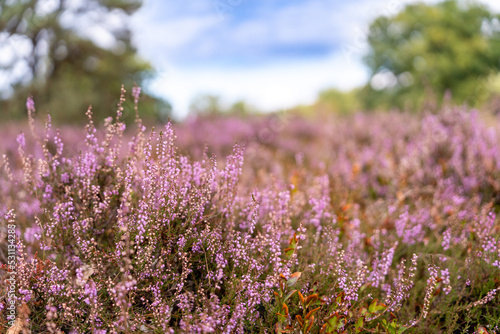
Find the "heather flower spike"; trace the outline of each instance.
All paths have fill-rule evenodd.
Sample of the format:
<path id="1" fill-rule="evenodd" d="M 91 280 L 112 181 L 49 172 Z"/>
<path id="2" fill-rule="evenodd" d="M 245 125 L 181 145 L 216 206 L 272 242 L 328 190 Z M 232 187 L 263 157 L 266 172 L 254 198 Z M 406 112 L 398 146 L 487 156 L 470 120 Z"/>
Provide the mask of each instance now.
<path id="1" fill-rule="evenodd" d="M 137 86 L 134 86 L 132 89 L 132 95 L 134 99 L 134 103 L 137 104 L 141 93 L 141 87 Z"/>
<path id="2" fill-rule="evenodd" d="M 481 333 L 499 331 L 493 324 L 478 324 L 477 319 L 488 321 L 492 309 L 499 309 L 500 245 L 499 218 L 495 214 L 500 203 L 500 122 L 485 123 L 481 113 L 452 107 L 439 113 L 330 115 L 320 119 L 274 114 L 242 119 L 234 116 L 202 116 L 158 127 L 161 131 L 146 129 L 139 117 L 140 86 L 131 89 L 137 123 L 126 133 L 123 118 L 126 94 L 123 86 L 115 118 L 94 119 L 89 107 L 86 128 L 67 127 L 59 129 L 34 117 L 36 107 L 31 97 L 26 100 L 30 133 L 21 126 L 0 124 L 0 277 L 0 291 L 13 291 L 14 298 L 0 292 L 0 331 L 43 333 L 231 333 L 264 332 L 291 333 L 405 333 L 410 328 L 428 334 L 438 328 L 452 332 L 461 330 L 465 324 Z M 12 300 L 16 302 L 16 320 L 11 315 Z M 407 252 L 418 249 L 418 255 Z"/>
<path id="3" fill-rule="evenodd" d="M 26 107 L 29 112 L 34 112 L 35 110 L 35 105 L 32 97 L 28 97 L 26 103 Z"/>

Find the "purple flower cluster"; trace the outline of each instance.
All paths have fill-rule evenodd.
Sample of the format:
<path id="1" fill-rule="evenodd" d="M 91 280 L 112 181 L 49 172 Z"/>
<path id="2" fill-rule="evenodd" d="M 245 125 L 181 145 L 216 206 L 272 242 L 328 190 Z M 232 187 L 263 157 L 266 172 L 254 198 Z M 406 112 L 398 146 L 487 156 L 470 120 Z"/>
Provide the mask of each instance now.
<path id="1" fill-rule="evenodd" d="M 51 130 L 50 119 L 42 129 L 32 118 L 36 108 L 31 97 L 27 102 L 30 128 L 7 134 L 11 140 L 1 144 L 0 185 L 0 243 L 5 241 L 10 209 L 16 211 L 16 227 L 21 236 L 17 244 L 17 294 L 31 312 L 22 325 L 33 332 L 98 333 L 144 332 L 221 333 L 272 332 L 282 305 L 276 305 L 281 278 L 301 271 L 297 286 L 302 295 L 319 293 L 324 304 L 316 315 L 312 332 L 318 332 L 327 319 L 343 316 L 345 329 L 361 318 L 368 322 L 389 318 L 389 312 L 398 313 L 409 327 L 441 319 L 431 313 L 452 303 L 462 303 L 462 310 L 495 302 L 500 272 L 500 229 L 495 213 L 500 203 L 500 121 L 488 128 L 478 113 L 455 109 L 438 115 L 382 114 L 308 120 L 295 116 L 284 119 L 260 116 L 243 120 L 235 118 L 193 119 L 183 124 L 168 124 L 149 133 L 137 117 L 135 130 L 127 130 L 121 119 L 124 89 L 114 119 L 107 119 L 102 130 L 93 125 L 91 108 L 87 113 L 89 121 L 84 132 L 79 134 L 73 129 Z M 388 311 L 364 315 L 365 304 L 375 298 L 385 304 L 370 304 Z M 4 314 L 7 302 L 0 298 L 0 325 L 7 329 Z M 131 93 L 137 108 L 141 88 L 135 87 Z M 471 287 L 490 286 L 483 295 Z M 290 251 L 289 245 L 296 234 L 297 245 Z M 7 280 L 0 281 L 0 292 L 7 288 Z M 298 305 L 289 314 L 303 312 Z M 0 256 L 2 262 L 6 250 L 2 245 Z M 289 315 L 290 326 L 298 326 Z M 415 299 L 422 307 L 409 302 Z"/>

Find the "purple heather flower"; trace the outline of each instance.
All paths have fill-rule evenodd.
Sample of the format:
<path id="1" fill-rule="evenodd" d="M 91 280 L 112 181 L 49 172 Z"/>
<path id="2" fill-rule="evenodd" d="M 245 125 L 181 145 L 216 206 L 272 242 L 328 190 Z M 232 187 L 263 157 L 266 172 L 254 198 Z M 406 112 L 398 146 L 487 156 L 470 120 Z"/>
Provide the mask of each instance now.
<path id="1" fill-rule="evenodd" d="M 138 101 L 139 99 L 139 97 L 141 93 L 141 87 L 136 86 L 132 88 L 132 95 L 135 101 Z"/>
<path id="2" fill-rule="evenodd" d="M 20 146 L 20 147 L 24 149 L 25 147 L 26 141 L 25 143 L 25 138 L 24 133 L 20 133 L 17 137 L 16 142 L 17 140 L 17 142 Z"/>
<path id="3" fill-rule="evenodd" d="M 443 234 L 443 239 L 442 244 L 441 244 L 444 250 L 448 250 L 450 248 L 451 238 L 451 233 L 450 229 L 447 229 Z"/>
<path id="4" fill-rule="evenodd" d="M 31 111 L 33 111 L 35 109 L 35 105 L 33 100 L 32 97 L 28 97 L 26 103 L 26 108 Z"/>

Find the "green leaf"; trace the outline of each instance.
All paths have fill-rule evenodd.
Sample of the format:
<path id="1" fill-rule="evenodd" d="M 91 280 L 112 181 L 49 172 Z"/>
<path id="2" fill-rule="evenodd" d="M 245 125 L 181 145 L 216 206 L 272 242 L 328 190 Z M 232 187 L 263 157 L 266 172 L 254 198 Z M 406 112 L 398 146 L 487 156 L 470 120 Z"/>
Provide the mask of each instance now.
<path id="1" fill-rule="evenodd" d="M 338 294 L 336 298 L 336 300 L 335 300 L 338 305 L 342 304 L 344 300 L 345 294 L 346 293 L 342 292 Z"/>
<path id="2" fill-rule="evenodd" d="M 278 316 L 278 321 L 281 323 L 285 322 L 287 319 L 287 317 L 285 315 L 278 313 L 275 314 Z"/>
<path id="3" fill-rule="evenodd" d="M 397 332 L 399 334 L 401 334 L 405 332 L 408 328 L 409 327 L 404 326 L 400 326 L 400 327 Z"/>
<path id="4" fill-rule="evenodd" d="M 370 313 L 377 313 L 381 311 L 383 311 L 388 307 L 384 304 L 380 303 L 378 303 L 378 299 L 374 299 L 372 303 L 370 305 L 368 309 Z"/>
<path id="5" fill-rule="evenodd" d="M 397 334 L 398 332 L 398 325 L 393 319 L 392 321 L 387 328 L 389 331 L 389 333 L 393 334 Z"/>
<path id="6" fill-rule="evenodd" d="M 286 287 L 290 287 L 296 284 L 296 283 L 300 277 L 301 276 L 301 272 L 295 272 L 297 273 L 293 273 L 287 281 L 286 285 L 288 286 Z"/>
<path id="7" fill-rule="evenodd" d="M 328 318 L 326 319 L 327 329 L 328 332 L 339 329 L 343 327 L 345 323 L 345 319 L 337 313 L 335 313 Z"/>
<path id="8" fill-rule="evenodd" d="M 285 256 L 290 257 L 292 256 L 295 250 L 295 249 L 290 247 L 288 248 L 287 248 L 284 250 L 285 254 Z"/>
<path id="9" fill-rule="evenodd" d="M 356 330 L 356 332 L 360 332 L 362 330 L 364 323 L 364 317 L 359 317 L 357 321 L 354 326 Z"/>
<path id="10" fill-rule="evenodd" d="M 337 314 L 333 315 L 326 320 L 327 325 L 327 329 L 328 331 L 332 331 L 336 329 L 339 323 L 339 318 Z"/>
<path id="11" fill-rule="evenodd" d="M 285 303 L 296 291 L 297 293 L 297 290 L 293 290 L 289 292 L 285 295 L 285 296 L 283 300 Z"/>
<path id="12" fill-rule="evenodd" d="M 291 258 L 294 253 L 295 252 L 298 240 L 297 239 L 296 234 L 293 235 L 295 236 L 292 236 L 289 242 L 290 247 L 286 248 L 284 251 L 285 255 L 287 258 Z"/>
<path id="13" fill-rule="evenodd" d="M 289 243 L 291 248 L 295 249 L 297 244 L 297 240 L 298 241 L 295 233 L 294 232 L 294 236 L 291 238 Z"/>

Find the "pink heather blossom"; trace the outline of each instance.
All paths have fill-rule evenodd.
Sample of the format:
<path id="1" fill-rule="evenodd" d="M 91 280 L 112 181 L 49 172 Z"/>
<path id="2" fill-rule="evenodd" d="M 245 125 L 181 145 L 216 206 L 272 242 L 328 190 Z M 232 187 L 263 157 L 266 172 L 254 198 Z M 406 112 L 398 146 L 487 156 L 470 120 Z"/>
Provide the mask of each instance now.
<path id="1" fill-rule="evenodd" d="M 141 93 L 141 87 L 138 87 L 136 86 L 132 88 L 132 95 L 135 101 L 138 101 L 139 99 L 139 97 Z"/>
<path id="2" fill-rule="evenodd" d="M 34 101 L 33 101 L 32 97 L 28 97 L 26 103 L 26 108 L 30 111 L 34 111 L 35 107 Z"/>
<path id="3" fill-rule="evenodd" d="M 22 133 L 18 135 L 16 139 L 17 143 L 21 146 L 20 147 L 24 149 L 26 144 L 25 139 L 25 137 L 23 133 Z"/>

